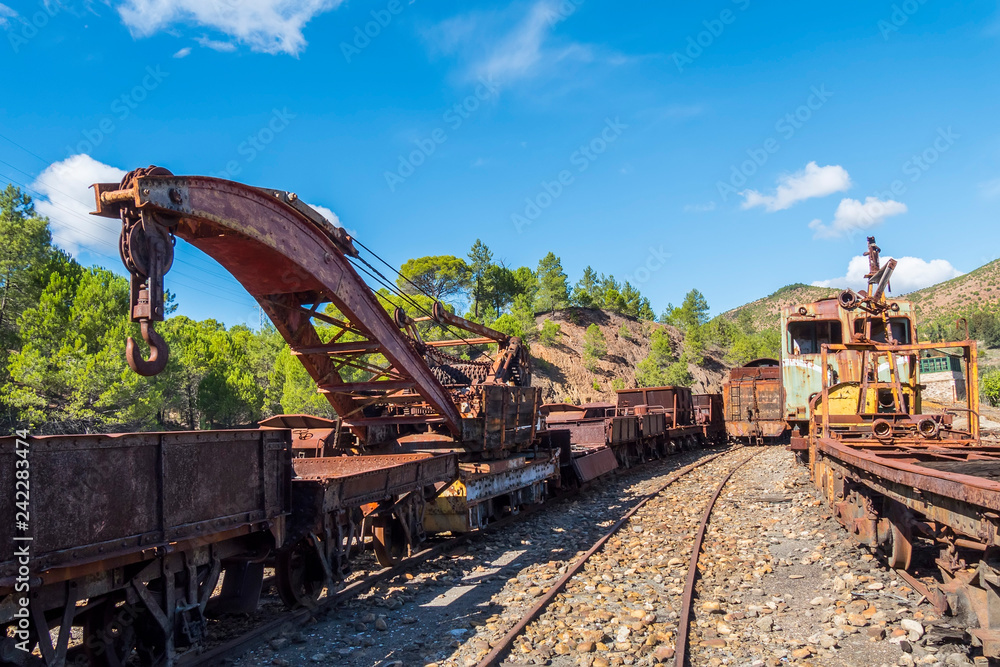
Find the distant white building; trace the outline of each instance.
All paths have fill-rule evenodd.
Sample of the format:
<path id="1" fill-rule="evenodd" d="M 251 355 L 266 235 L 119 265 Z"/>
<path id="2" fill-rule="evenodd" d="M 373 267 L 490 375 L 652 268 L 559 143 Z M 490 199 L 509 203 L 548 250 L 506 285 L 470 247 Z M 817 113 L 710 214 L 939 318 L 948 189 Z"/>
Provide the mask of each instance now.
<path id="1" fill-rule="evenodd" d="M 961 358 L 949 355 L 924 357 L 920 361 L 920 381 L 924 388 L 922 394 L 923 398 L 940 403 L 948 403 L 966 400 L 965 381 Z"/>

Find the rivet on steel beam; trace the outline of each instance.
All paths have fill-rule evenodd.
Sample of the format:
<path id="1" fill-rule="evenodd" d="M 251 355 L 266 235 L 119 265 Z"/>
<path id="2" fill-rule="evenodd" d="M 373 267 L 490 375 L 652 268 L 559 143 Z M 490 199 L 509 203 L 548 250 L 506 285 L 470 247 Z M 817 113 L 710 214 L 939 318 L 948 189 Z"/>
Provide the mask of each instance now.
<path id="1" fill-rule="evenodd" d="M 142 191 L 143 196 L 144 195 L 148 195 L 150 194 L 150 190 L 148 188 L 144 188 Z"/>
<path id="2" fill-rule="evenodd" d="M 289 201 L 294 201 L 298 198 L 296 193 L 292 192 L 293 193 L 288 193 L 288 197 Z"/>

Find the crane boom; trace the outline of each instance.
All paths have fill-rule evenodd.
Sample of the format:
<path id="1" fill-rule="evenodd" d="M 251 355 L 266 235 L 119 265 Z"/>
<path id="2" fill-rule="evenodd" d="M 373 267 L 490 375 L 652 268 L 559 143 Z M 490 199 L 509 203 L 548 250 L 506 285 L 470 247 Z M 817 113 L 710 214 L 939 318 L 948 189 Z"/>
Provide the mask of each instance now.
<path id="1" fill-rule="evenodd" d="M 218 261 L 258 302 L 342 420 L 362 442 L 390 438 L 385 429 L 407 424 L 421 424 L 445 429 L 455 441 L 463 438 L 462 416 L 453 393 L 428 361 L 458 359 L 440 351 L 449 342 L 420 340 L 410 320 L 391 317 L 348 259 L 359 255 L 350 236 L 298 199 L 293 192 L 258 188 L 210 177 L 173 175 L 165 169 L 151 167 L 130 172 L 119 184 L 95 184 L 96 215 L 122 219 L 121 250 L 123 261 L 131 273 L 132 319 L 140 323 L 151 352 L 150 361 L 142 360 L 130 338 L 128 363 L 140 374 L 153 375 L 166 366 L 167 344 L 154 332 L 153 321 L 163 321 L 163 278 L 172 263 L 172 236 L 180 237 Z M 519 340 L 451 315 L 438 306 L 433 319 L 477 333 L 502 348 L 495 376 L 510 385 L 529 378 L 527 355 Z M 324 341 L 313 320 L 322 322 L 336 333 Z M 511 366 L 523 368 L 520 373 L 500 372 Z M 325 311 L 324 304 L 332 304 L 337 312 Z M 374 437 L 370 430 L 381 428 L 380 434 Z M 344 378 L 349 371 L 356 379 Z"/>

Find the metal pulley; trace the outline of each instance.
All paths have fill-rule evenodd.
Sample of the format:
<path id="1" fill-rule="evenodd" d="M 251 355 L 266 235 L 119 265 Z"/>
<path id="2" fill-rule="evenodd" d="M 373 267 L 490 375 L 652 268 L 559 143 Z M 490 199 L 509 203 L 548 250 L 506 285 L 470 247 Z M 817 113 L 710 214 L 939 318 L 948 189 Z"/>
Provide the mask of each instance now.
<path id="1" fill-rule="evenodd" d="M 173 264 L 174 241 L 171 231 L 172 225 L 151 212 L 138 209 L 126 202 L 120 209 L 122 228 L 119 241 L 121 259 L 130 273 L 130 320 L 140 323 L 141 335 L 150 348 L 150 357 L 144 360 L 135 340 L 129 336 L 126 345 L 126 359 L 130 368 L 139 375 L 152 376 L 163 371 L 169 359 L 169 348 L 165 340 L 155 331 L 153 322 L 164 320 L 165 314 L 163 277 Z M 126 192 L 138 187 L 137 179 L 149 176 L 172 176 L 168 170 L 153 166 L 128 173 L 121 182 L 120 191 Z"/>

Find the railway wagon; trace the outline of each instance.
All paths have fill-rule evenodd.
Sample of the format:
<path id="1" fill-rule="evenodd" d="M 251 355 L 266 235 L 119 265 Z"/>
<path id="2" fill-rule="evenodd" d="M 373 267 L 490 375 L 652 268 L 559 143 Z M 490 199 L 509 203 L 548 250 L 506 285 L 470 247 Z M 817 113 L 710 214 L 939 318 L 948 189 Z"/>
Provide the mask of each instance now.
<path id="1" fill-rule="evenodd" d="M 350 570 L 347 562 L 368 534 L 381 560 L 393 558 L 417 542 L 419 535 L 395 535 L 399 506 L 421 507 L 427 498 L 459 476 L 456 454 L 404 454 L 393 457 L 339 457 L 291 459 L 292 432 L 273 429 L 0 438 L 0 487 L 24 492 L 0 496 L 0 512 L 13 518 L 18 511 L 24 523 L 0 522 L 0 540 L 15 547 L 0 552 L 0 665 L 122 665 L 134 654 L 141 664 L 172 664 L 183 649 L 196 646 L 205 636 L 210 614 L 254 611 L 261 591 L 265 565 L 273 566 L 281 599 L 290 604 L 309 604 Z M 405 530 L 420 531 L 420 518 L 411 513 Z M 213 595 L 221 576 L 221 592 Z"/>
<path id="2" fill-rule="evenodd" d="M 691 389 L 687 387 L 665 386 L 617 390 L 617 410 L 630 414 L 664 414 L 664 431 L 660 437 L 667 452 L 671 453 L 679 449 L 690 449 L 697 445 L 703 437 L 704 428 L 696 422 L 694 404 Z"/>
<path id="3" fill-rule="evenodd" d="M 731 369 L 727 380 L 723 385 L 723 398 L 725 405 L 725 426 L 728 437 L 736 440 L 757 442 L 772 441 L 781 437 L 786 430 L 781 368 L 777 360 L 764 358 L 752 361 L 742 366 Z"/>
<path id="4" fill-rule="evenodd" d="M 692 399 L 694 411 L 695 421 L 702 429 L 701 435 L 703 443 L 719 445 L 725 443 L 727 434 L 726 430 L 724 400 L 722 394 L 693 394 Z"/>
<path id="5" fill-rule="evenodd" d="M 547 432 L 560 446 L 563 453 L 562 462 L 568 473 L 567 479 L 583 484 L 621 467 L 618 450 L 623 446 L 622 433 L 632 431 L 634 439 L 638 426 L 633 417 L 631 427 L 621 425 L 623 420 L 617 420 L 617 428 L 613 427 L 607 416 L 611 404 L 597 403 L 578 405 L 562 403 L 541 405 L 541 413 L 545 418 Z"/>

